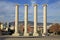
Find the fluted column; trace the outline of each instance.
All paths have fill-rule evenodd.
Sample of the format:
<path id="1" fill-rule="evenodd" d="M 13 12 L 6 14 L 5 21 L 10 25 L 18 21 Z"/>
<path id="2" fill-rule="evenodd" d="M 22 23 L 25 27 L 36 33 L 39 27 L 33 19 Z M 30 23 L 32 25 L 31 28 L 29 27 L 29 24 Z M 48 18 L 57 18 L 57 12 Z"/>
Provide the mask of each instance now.
<path id="1" fill-rule="evenodd" d="M 24 16 L 25 14 L 24 19 L 24 36 L 29 36 L 29 34 L 27 33 L 28 21 L 28 5 L 27 4 L 23 5 L 25 6 L 25 12 Z"/>
<path id="2" fill-rule="evenodd" d="M 38 36 L 37 29 L 37 4 L 34 4 L 34 31 L 33 36 Z"/>
<path id="3" fill-rule="evenodd" d="M 47 32 L 47 4 L 44 4 L 43 7 L 43 35 L 41 36 L 46 36 Z"/>
<path id="4" fill-rule="evenodd" d="M 15 12 L 15 31 L 13 35 L 14 36 L 19 36 L 18 30 L 18 26 L 19 16 L 19 5 L 16 5 Z"/>

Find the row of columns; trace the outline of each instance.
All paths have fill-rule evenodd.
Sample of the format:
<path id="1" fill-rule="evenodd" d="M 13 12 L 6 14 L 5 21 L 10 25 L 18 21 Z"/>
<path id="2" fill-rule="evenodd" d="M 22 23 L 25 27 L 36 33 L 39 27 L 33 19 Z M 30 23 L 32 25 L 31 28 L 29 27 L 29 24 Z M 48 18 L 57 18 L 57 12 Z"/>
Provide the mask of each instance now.
<path id="1" fill-rule="evenodd" d="M 16 5 L 15 12 L 15 31 L 13 35 L 14 36 L 19 36 L 20 34 L 18 32 L 18 27 L 19 15 L 19 5 Z M 29 34 L 27 32 L 28 18 L 28 5 L 27 4 L 23 5 L 25 6 L 25 10 L 24 15 L 25 13 L 24 20 L 24 36 L 29 36 Z M 43 12 L 44 16 L 43 19 L 44 17 L 43 26 L 43 36 L 45 36 L 47 32 L 47 25 L 46 27 L 47 19 L 46 18 L 47 14 L 46 16 L 47 10 L 47 5 L 45 3 L 43 6 Z M 34 31 L 33 36 L 38 36 L 37 29 L 37 10 L 38 12 L 37 8 L 37 4 L 34 4 Z"/>

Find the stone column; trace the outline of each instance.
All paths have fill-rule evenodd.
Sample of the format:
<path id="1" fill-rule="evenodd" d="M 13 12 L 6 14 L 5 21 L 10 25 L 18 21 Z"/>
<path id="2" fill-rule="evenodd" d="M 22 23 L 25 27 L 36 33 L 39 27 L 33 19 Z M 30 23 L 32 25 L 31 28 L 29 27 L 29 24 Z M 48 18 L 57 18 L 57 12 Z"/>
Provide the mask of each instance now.
<path id="1" fill-rule="evenodd" d="M 24 19 L 24 36 L 29 36 L 29 34 L 27 32 L 28 20 L 28 5 L 27 4 L 23 5 L 25 6 L 25 12 L 24 16 L 25 14 Z"/>
<path id="2" fill-rule="evenodd" d="M 34 4 L 34 31 L 33 36 L 38 36 L 37 29 L 37 4 Z"/>
<path id="3" fill-rule="evenodd" d="M 41 36 L 46 36 L 47 32 L 47 4 L 44 4 L 43 7 L 43 35 Z"/>
<path id="4" fill-rule="evenodd" d="M 18 26 L 19 16 L 19 5 L 16 5 L 15 12 L 15 31 L 13 35 L 14 36 L 19 36 L 18 30 Z"/>
<path id="5" fill-rule="evenodd" d="M 1 30 L 3 30 L 3 22 L 1 25 Z"/>

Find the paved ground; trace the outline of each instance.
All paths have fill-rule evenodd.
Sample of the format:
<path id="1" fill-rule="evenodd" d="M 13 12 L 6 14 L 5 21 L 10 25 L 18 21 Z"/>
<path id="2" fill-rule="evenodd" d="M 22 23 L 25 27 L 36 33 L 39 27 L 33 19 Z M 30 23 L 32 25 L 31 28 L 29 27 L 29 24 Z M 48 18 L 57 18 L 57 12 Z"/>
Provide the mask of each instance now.
<path id="1" fill-rule="evenodd" d="M 60 36 L 52 36 L 40 37 L 25 37 L 21 36 L 17 37 L 9 36 L 0 36 L 0 40 L 60 40 Z"/>

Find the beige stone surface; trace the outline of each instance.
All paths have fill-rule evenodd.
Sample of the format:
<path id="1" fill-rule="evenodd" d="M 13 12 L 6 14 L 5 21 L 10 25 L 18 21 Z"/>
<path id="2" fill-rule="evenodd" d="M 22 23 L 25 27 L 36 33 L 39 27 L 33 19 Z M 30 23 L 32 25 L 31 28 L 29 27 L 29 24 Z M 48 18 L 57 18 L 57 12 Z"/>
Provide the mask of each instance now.
<path id="1" fill-rule="evenodd" d="M 19 36 L 21 34 L 17 33 L 13 33 L 15 34 L 12 34 L 12 36 Z"/>
<path id="2" fill-rule="evenodd" d="M 29 36 L 29 34 L 27 33 L 28 21 L 28 4 L 23 5 L 25 6 L 25 12 L 24 16 L 25 14 L 24 19 L 24 36 Z"/>
<path id="3" fill-rule="evenodd" d="M 19 5 L 16 5 L 15 12 L 15 31 L 13 35 L 15 36 L 19 36 L 18 30 L 18 26 L 19 16 Z"/>
<path id="4" fill-rule="evenodd" d="M 28 33 L 24 33 L 24 36 L 29 36 L 29 34 Z"/>
<path id="5" fill-rule="evenodd" d="M 44 4 L 43 7 L 43 35 L 44 37 L 47 33 L 47 4 Z"/>
<path id="6" fill-rule="evenodd" d="M 34 36 L 38 36 L 37 29 L 37 4 L 34 4 L 34 31 L 33 36 L 36 35 Z"/>
<path id="7" fill-rule="evenodd" d="M 33 33 L 33 36 L 39 36 L 39 34 L 37 33 Z"/>

